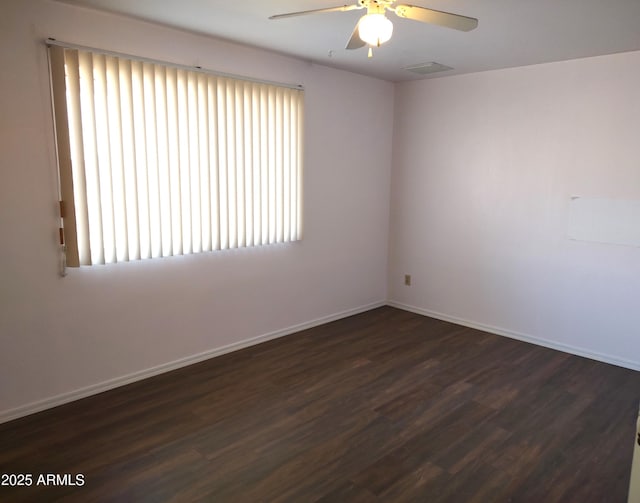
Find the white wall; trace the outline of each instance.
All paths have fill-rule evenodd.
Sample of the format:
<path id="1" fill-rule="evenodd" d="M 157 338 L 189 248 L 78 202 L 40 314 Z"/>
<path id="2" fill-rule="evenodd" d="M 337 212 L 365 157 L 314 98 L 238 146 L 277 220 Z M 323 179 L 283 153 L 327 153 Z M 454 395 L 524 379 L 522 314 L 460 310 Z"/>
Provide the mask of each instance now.
<path id="1" fill-rule="evenodd" d="M 640 200 L 640 51 L 609 56 L 399 84 L 395 91 L 395 113 L 389 279 L 389 295 L 393 303 L 416 311 L 480 327 L 640 369 L 640 248 L 572 241 L 566 237 L 570 196 Z M 409 287 L 403 285 L 403 274 L 412 274 L 413 285 Z"/>
<path id="2" fill-rule="evenodd" d="M 267 52 L 109 14 L 41 0 L 2 0 L 0 11 L 0 223 L 0 421 L 96 389 L 88 387 L 214 349 L 383 302 L 386 298 L 386 278 L 393 99 L 393 89 L 390 83 L 335 70 Z M 74 43 L 269 80 L 304 84 L 306 91 L 306 128 L 304 188 L 304 240 L 295 244 L 103 266 L 70 271 L 67 278 L 59 278 L 56 239 L 56 174 L 46 56 L 43 40 L 48 37 Z"/>

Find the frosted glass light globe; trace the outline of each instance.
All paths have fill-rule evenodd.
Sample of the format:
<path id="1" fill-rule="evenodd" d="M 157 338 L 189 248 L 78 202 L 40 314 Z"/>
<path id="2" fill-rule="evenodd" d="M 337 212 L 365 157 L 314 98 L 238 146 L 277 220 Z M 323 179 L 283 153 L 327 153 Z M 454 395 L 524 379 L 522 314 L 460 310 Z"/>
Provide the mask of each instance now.
<path id="1" fill-rule="evenodd" d="M 383 14 L 375 13 L 377 14 L 368 14 L 364 16 L 359 23 L 359 37 L 365 42 L 372 46 L 378 46 L 390 39 L 393 31 L 393 23 Z"/>

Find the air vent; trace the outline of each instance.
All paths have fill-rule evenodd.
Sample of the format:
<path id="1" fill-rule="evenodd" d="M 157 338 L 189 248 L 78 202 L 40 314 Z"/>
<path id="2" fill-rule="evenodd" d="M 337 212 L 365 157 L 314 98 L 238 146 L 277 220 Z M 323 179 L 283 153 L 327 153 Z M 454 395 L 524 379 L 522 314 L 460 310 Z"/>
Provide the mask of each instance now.
<path id="1" fill-rule="evenodd" d="M 454 69 L 436 62 L 429 62 L 404 68 L 407 71 L 418 74 L 423 75 L 439 72 L 446 71 Z"/>

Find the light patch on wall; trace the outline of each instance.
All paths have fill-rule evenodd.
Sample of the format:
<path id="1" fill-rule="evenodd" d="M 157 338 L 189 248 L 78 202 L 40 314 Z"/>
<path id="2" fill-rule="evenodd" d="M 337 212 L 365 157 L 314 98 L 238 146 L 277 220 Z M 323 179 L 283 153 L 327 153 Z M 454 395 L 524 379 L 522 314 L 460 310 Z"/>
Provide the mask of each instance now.
<path id="1" fill-rule="evenodd" d="M 602 198 L 585 198 L 576 196 L 571 199 L 570 204 L 568 238 L 575 240 L 632 246 L 640 247 L 640 200 L 618 200 Z"/>

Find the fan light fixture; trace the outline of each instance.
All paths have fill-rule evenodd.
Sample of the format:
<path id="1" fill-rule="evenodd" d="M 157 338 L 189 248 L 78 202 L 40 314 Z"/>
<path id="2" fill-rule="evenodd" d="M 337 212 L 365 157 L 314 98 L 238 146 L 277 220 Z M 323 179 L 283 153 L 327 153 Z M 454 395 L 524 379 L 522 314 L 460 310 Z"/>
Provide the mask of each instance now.
<path id="1" fill-rule="evenodd" d="M 356 3 L 339 6 L 323 8 L 273 15 L 268 19 L 280 19 L 313 14 L 339 12 L 366 9 L 368 13 L 360 18 L 346 46 L 346 50 L 355 50 L 369 45 L 368 52 L 369 57 L 372 57 L 373 47 L 378 47 L 390 39 L 393 31 L 393 23 L 384 15 L 388 11 L 393 13 L 398 17 L 466 32 L 476 28 L 478 24 L 478 19 L 412 5 L 396 4 L 396 0 L 356 0 Z"/>
<path id="2" fill-rule="evenodd" d="M 361 40 L 367 43 L 371 46 L 380 46 L 381 44 L 386 42 L 391 38 L 393 30 L 393 24 L 384 14 L 378 13 L 371 13 L 363 16 L 360 21 L 358 27 L 358 33 Z"/>

